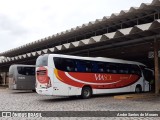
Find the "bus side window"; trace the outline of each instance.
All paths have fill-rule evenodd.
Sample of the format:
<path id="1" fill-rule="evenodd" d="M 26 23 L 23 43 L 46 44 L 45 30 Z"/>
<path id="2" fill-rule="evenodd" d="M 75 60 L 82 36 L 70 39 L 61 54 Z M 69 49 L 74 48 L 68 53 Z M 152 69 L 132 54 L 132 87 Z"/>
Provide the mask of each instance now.
<path id="1" fill-rule="evenodd" d="M 117 65 L 114 63 L 108 63 L 107 68 L 107 72 L 112 73 L 117 73 Z"/>
<path id="2" fill-rule="evenodd" d="M 80 72 L 84 72 L 85 70 L 85 63 L 83 61 L 79 60 L 76 61 L 77 71 Z"/>
<path id="3" fill-rule="evenodd" d="M 118 67 L 118 73 L 123 74 L 124 74 L 124 69 L 123 64 L 119 64 Z"/>
<path id="4" fill-rule="evenodd" d="M 54 63 L 56 68 L 60 70 L 65 71 L 72 72 L 77 71 L 76 65 L 75 64 L 75 60 L 70 59 L 66 58 L 62 58 L 54 57 Z"/>
<path id="5" fill-rule="evenodd" d="M 86 62 L 86 72 L 91 72 L 91 63 L 87 61 Z"/>
<path id="6" fill-rule="evenodd" d="M 71 72 L 75 72 L 75 65 L 74 60 L 69 59 L 65 59 L 65 61 L 66 71 Z"/>
<path id="7" fill-rule="evenodd" d="M 90 61 L 77 60 L 76 63 L 77 67 L 76 68 L 78 72 L 91 72 L 92 70 L 92 66 L 93 66 Z"/>
<path id="8" fill-rule="evenodd" d="M 141 76 L 141 72 L 140 68 L 136 65 L 131 65 L 130 72 L 132 74 L 136 74 Z"/>
<path id="9" fill-rule="evenodd" d="M 100 62 L 99 64 L 98 62 L 98 72 L 103 73 L 105 72 L 105 64 Z"/>
<path id="10" fill-rule="evenodd" d="M 54 57 L 53 60 L 54 60 L 55 68 L 59 70 L 65 71 L 65 66 L 64 68 L 65 62 L 64 64 L 64 59 L 56 57 Z"/>
<path id="11" fill-rule="evenodd" d="M 143 73 L 145 80 L 149 81 L 150 82 L 152 80 L 154 80 L 154 76 L 152 71 L 151 70 L 143 69 Z"/>
<path id="12" fill-rule="evenodd" d="M 94 73 L 97 73 L 98 71 L 98 66 L 97 62 L 92 62 L 92 70 L 90 70 Z"/>

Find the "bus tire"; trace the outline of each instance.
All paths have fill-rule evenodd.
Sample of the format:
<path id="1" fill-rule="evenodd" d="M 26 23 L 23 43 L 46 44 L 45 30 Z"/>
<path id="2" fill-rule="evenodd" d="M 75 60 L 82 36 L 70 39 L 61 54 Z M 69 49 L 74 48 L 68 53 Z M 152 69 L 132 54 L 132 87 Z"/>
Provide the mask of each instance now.
<path id="1" fill-rule="evenodd" d="M 36 90 L 32 90 L 32 92 L 36 92 Z"/>
<path id="2" fill-rule="evenodd" d="M 136 85 L 135 92 L 136 93 L 141 93 L 142 92 L 142 88 L 141 85 Z"/>
<path id="3" fill-rule="evenodd" d="M 87 99 L 91 97 L 92 95 L 92 91 L 91 87 L 87 86 L 86 86 L 82 88 L 81 96 L 83 99 Z"/>

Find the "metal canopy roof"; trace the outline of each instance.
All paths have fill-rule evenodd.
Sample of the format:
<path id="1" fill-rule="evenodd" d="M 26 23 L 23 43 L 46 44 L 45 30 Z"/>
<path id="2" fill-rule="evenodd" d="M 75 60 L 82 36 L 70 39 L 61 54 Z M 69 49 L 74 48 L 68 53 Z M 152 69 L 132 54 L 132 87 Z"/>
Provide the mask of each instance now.
<path id="1" fill-rule="evenodd" d="M 106 46 L 109 45 L 113 45 L 110 43 L 120 43 L 124 42 L 127 43 L 127 42 L 131 43 L 131 41 L 134 42 L 136 42 L 136 39 L 139 38 L 138 40 L 140 41 L 140 39 L 143 40 L 144 38 L 145 37 L 150 38 L 148 37 L 152 35 L 156 35 L 160 33 L 160 19 L 158 20 L 156 20 L 151 23 L 144 24 L 140 25 L 137 25 L 133 27 L 118 30 L 115 32 L 109 33 L 93 37 L 92 37 L 89 39 L 84 39 L 82 40 L 69 43 L 67 43 L 50 48 L 46 49 L 41 49 L 43 50 L 27 53 L 20 55 L 12 57 L 8 57 L 1 61 L 0 63 L 5 63 L 7 62 L 19 60 L 33 57 L 38 56 L 42 54 L 48 53 L 52 53 L 57 51 L 61 51 L 74 48 L 82 47 L 90 45 L 98 45 L 98 43 L 103 44 Z"/>
<path id="2" fill-rule="evenodd" d="M 82 34 L 86 31 L 90 31 L 92 29 L 97 29 L 107 25 L 109 28 L 110 26 L 111 25 L 121 23 L 122 26 L 123 21 L 128 20 L 126 21 L 132 20 L 140 16 L 146 15 L 156 11 L 160 12 L 160 0 L 153 0 L 151 4 L 147 4 L 143 3 L 138 8 L 136 7 L 132 7 L 127 11 L 122 10 L 119 14 L 114 13 L 109 17 L 104 15 L 103 19 L 98 19 L 92 22 L 90 22 L 81 26 L 78 26 L 65 31 L 45 38 L 19 47 L 17 48 L 12 49 L 2 53 L 0 53 L 1 56 L 6 56 L 6 58 L 0 62 L 1 63 L 5 63 L 18 60 L 34 57 L 43 54 L 48 53 L 52 53 L 57 51 L 61 51 L 69 49 L 78 47 L 85 46 L 97 43 L 105 43 L 105 45 L 115 42 L 126 41 L 128 41 L 132 39 L 135 39 L 154 35 L 159 34 L 160 22 L 160 20 L 158 19 L 146 24 L 134 25 L 135 26 L 119 29 L 117 29 L 113 32 L 106 32 L 105 34 L 99 35 L 95 35 L 91 37 L 86 39 L 82 39 L 77 41 L 73 41 L 68 43 L 59 44 L 55 44 L 55 46 L 50 48 L 44 48 L 45 45 L 48 44 L 56 42 L 61 42 L 63 37 L 63 39 L 66 39 L 75 35 Z M 27 52 L 27 50 L 31 49 L 39 47 L 42 49 L 36 51 L 36 50 L 30 51 L 32 52 Z M 159 16 L 160 14 L 156 14 Z M 16 55 L 14 54 L 19 53 Z"/>

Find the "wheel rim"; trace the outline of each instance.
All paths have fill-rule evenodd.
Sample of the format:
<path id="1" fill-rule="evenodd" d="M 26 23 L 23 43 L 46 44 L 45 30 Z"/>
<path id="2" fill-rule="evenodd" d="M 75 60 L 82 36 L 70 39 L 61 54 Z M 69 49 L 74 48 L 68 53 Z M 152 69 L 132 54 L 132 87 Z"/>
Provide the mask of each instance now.
<path id="1" fill-rule="evenodd" d="M 136 91 L 138 94 L 140 91 L 140 90 L 137 86 Z"/>
<path id="2" fill-rule="evenodd" d="M 88 97 L 89 95 L 90 97 L 90 92 L 87 88 L 85 91 L 84 89 L 84 96 Z"/>
<path id="3" fill-rule="evenodd" d="M 141 88 L 140 87 L 136 87 L 136 93 L 140 93 L 141 92 Z"/>

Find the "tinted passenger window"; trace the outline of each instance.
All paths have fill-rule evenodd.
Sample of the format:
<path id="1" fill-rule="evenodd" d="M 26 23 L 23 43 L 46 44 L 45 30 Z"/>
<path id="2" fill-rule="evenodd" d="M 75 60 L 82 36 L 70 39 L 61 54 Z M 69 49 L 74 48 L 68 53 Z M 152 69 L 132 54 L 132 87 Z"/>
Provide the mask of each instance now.
<path id="1" fill-rule="evenodd" d="M 98 72 L 103 73 L 106 71 L 105 67 L 105 63 L 101 62 L 100 62 L 96 65 L 98 65 Z"/>
<path id="2" fill-rule="evenodd" d="M 149 81 L 150 82 L 152 80 L 154 80 L 154 76 L 152 71 L 145 69 L 144 68 L 143 72 L 145 80 Z"/>
<path id="3" fill-rule="evenodd" d="M 65 71 L 72 72 L 77 71 L 77 69 L 75 65 L 75 61 L 71 59 L 61 58 L 54 57 L 54 63 L 56 68 L 60 70 Z"/>
<path id="4" fill-rule="evenodd" d="M 72 72 L 76 71 L 75 67 L 76 69 L 74 61 L 69 59 L 66 59 L 62 62 L 64 62 L 66 71 L 71 72 Z"/>
<path id="5" fill-rule="evenodd" d="M 110 63 L 106 64 L 106 72 L 109 73 L 118 73 L 117 70 L 118 70 L 117 65 L 118 64 L 113 63 Z"/>
<path id="6" fill-rule="evenodd" d="M 77 71 L 80 72 L 91 72 L 92 70 L 92 65 L 90 61 L 88 61 L 76 60 Z"/>
<path id="7" fill-rule="evenodd" d="M 131 69 L 130 73 L 133 74 L 141 75 L 141 71 L 139 67 L 136 65 L 131 65 L 130 71 Z"/>
<path id="8" fill-rule="evenodd" d="M 18 73 L 22 75 L 30 75 L 28 76 L 33 75 L 31 76 L 35 75 L 35 67 L 17 67 Z"/>
<path id="9" fill-rule="evenodd" d="M 118 67 L 118 73 L 123 74 L 129 74 L 130 72 L 130 65 L 128 64 L 119 64 Z"/>

